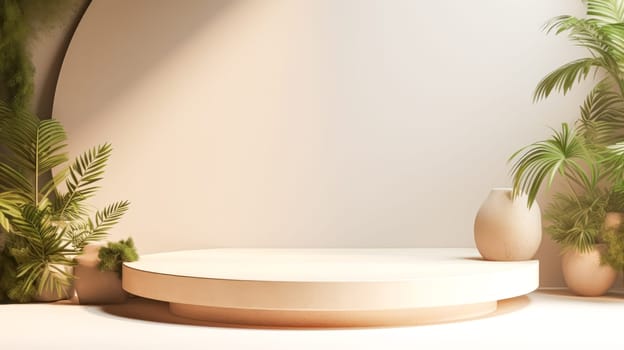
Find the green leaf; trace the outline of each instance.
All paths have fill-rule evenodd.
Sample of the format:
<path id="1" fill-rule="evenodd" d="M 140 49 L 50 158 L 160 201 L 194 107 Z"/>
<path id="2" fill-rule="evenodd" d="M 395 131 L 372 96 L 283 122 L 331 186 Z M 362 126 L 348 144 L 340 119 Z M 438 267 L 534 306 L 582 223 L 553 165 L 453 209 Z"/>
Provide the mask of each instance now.
<path id="1" fill-rule="evenodd" d="M 93 196 L 98 188 L 95 184 L 102 179 L 106 165 L 112 150 L 111 144 L 105 144 L 93 148 L 86 152 L 76 159 L 69 169 L 69 173 L 66 179 L 67 194 L 63 198 L 59 213 L 60 218 L 67 215 L 72 216 L 71 208 L 75 208 L 78 203 Z"/>
<path id="2" fill-rule="evenodd" d="M 560 244 L 565 248 L 570 248 L 580 252 L 589 252 L 599 240 L 601 234 L 607 207 L 609 200 L 609 194 L 604 191 L 598 190 L 596 191 L 591 191 L 583 195 L 567 194 L 557 194 L 554 201 L 545 209 L 545 218 L 548 223 L 546 227 L 546 231 L 554 241 Z"/>
<path id="3" fill-rule="evenodd" d="M 587 13 L 588 17 L 595 19 L 603 23 L 613 23 L 624 22 L 624 6 L 620 0 L 587 0 Z"/>
<path id="4" fill-rule="evenodd" d="M 559 16 L 552 19 L 545 25 L 545 30 L 556 34 L 567 33 L 570 40 L 580 47 L 586 48 L 591 56 L 567 63 L 549 74 L 539 83 L 534 93 L 534 100 L 539 100 L 548 97 L 554 90 L 566 94 L 576 83 L 586 79 L 591 69 L 595 68 L 596 72 L 601 71 L 607 74 L 609 80 L 618 87 L 620 93 L 624 95 L 624 83 L 621 78 L 623 69 L 624 49 L 624 23 L 603 20 L 604 12 L 601 15 L 600 4 L 595 3 L 599 6 L 592 10 L 595 17 L 581 19 L 571 16 Z M 619 13 L 610 13 L 611 16 L 619 17 Z M 616 7 L 620 9 L 622 5 L 618 3 Z"/>
<path id="5" fill-rule="evenodd" d="M 67 234 L 73 245 L 81 250 L 89 243 L 103 239 L 109 234 L 109 230 L 121 220 L 122 216 L 126 213 L 129 208 L 130 203 L 127 201 L 120 201 L 107 206 L 101 211 L 96 212 L 94 221 L 90 220 L 90 219 L 85 222 L 81 222 L 75 223 L 68 228 Z"/>
<path id="6" fill-rule="evenodd" d="M 622 138 L 620 131 L 624 126 L 624 98 L 618 93 L 611 88 L 607 81 L 603 80 L 589 93 L 581 107 L 581 115 L 578 122 L 580 133 L 590 145 L 606 145 L 611 144 Z"/>
<path id="7" fill-rule="evenodd" d="M 0 137 L 7 149 L 7 154 L 2 156 L 2 161 L 0 165 L 0 178 L 4 177 L 4 181 L 0 182 L 5 187 L 13 187 L 30 196 L 33 202 L 37 203 L 43 198 L 39 192 L 42 180 L 49 172 L 53 168 L 61 165 L 67 161 L 67 156 L 64 151 L 67 137 L 64 129 L 58 120 L 40 120 L 35 116 L 28 114 L 16 115 L 0 120 Z M 33 181 L 25 180 L 33 178 Z"/>
<path id="8" fill-rule="evenodd" d="M 20 213 L 19 207 L 23 204 L 23 199 L 22 197 L 11 192 L 4 192 L 0 194 L 0 225 L 5 231 L 9 232 L 11 231 L 10 218 L 14 217 L 18 217 Z"/>
<path id="9" fill-rule="evenodd" d="M 559 91 L 565 94 L 573 87 L 575 83 L 579 82 L 586 78 L 592 67 L 600 67 L 600 61 L 595 58 L 583 58 L 571 62 L 560 67 L 555 70 L 542 79 L 538 84 L 534 93 L 534 100 L 538 100 L 546 98 L 554 91 Z"/>
<path id="10" fill-rule="evenodd" d="M 529 207 L 533 204 L 544 181 L 548 181 L 546 186 L 550 187 L 555 177 L 559 175 L 588 188 L 594 188 L 598 179 L 595 161 L 587 150 L 584 140 L 568 127 L 568 123 L 563 123 L 560 131 L 554 131 L 554 135 L 549 139 L 534 143 L 517 151 L 510 157 L 509 161 L 515 160 L 512 167 L 513 192 L 515 197 L 522 192 L 527 193 Z M 590 169 L 587 173 L 585 168 Z"/>

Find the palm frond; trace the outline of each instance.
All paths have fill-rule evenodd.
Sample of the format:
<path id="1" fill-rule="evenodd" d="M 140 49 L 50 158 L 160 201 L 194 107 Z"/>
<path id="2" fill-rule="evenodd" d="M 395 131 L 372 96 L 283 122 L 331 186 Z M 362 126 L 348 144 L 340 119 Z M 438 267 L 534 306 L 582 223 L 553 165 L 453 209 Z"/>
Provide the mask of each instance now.
<path id="1" fill-rule="evenodd" d="M 28 115 L 23 118 L 13 116 L 2 121 L 2 126 L 0 130 L 4 145 L 9 152 L 3 157 L 3 161 L 16 168 L 26 171 L 34 172 L 36 159 L 35 149 L 37 134 L 37 130 L 40 122 L 38 118 L 32 115 Z"/>
<path id="2" fill-rule="evenodd" d="M 0 120 L 5 120 L 3 119 L 9 118 L 14 115 L 14 113 L 12 109 L 5 101 L 1 100 L 0 101 Z"/>
<path id="3" fill-rule="evenodd" d="M 120 201 L 107 206 L 102 210 L 96 212 L 94 220 L 89 219 L 83 222 L 78 222 L 71 225 L 66 234 L 74 247 L 75 247 L 81 251 L 87 244 L 104 239 L 109 234 L 109 230 L 121 220 L 122 216 L 126 213 L 129 208 L 130 203 L 127 201 Z"/>
<path id="4" fill-rule="evenodd" d="M 624 57 L 624 23 L 615 23 L 602 26 L 599 30 L 602 35 L 601 36 L 604 41 L 604 44 L 608 52 L 619 61 Z"/>
<path id="5" fill-rule="evenodd" d="M 21 196 L 27 200 L 32 199 L 32 195 L 34 188 L 31 182 L 22 173 L 18 171 L 6 164 L 0 162 L 0 191 L 12 191 Z"/>
<path id="6" fill-rule="evenodd" d="M 11 218 L 19 216 L 20 214 L 19 206 L 24 202 L 22 197 L 11 192 L 2 192 L 0 195 L 0 227 L 6 231 L 9 232 L 11 228 L 10 219 Z"/>
<path id="7" fill-rule="evenodd" d="M 558 68 L 546 76 L 538 85 L 534 93 L 534 100 L 539 100 L 548 97 L 554 90 L 566 94 L 575 84 L 587 78 L 592 68 L 606 72 L 610 80 L 617 85 L 623 95 L 624 93 L 624 85 L 620 78 L 623 71 L 622 62 L 624 58 L 624 23 L 603 23 L 594 18 L 582 19 L 571 16 L 559 16 L 552 19 L 545 26 L 545 31 L 559 34 L 567 32 L 569 39 L 578 46 L 588 49 L 591 55 L 568 63 Z"/>
<path id="8" fill-rule="evenodd" d="M 553 18 L 543 27 L 547 34 L 553 32 L 557 35 L 567 32 L 570 40 L 574 42 L 578 46 L 586 48 L 599 56 L 608 50 L 608 46 L 605 42 L 604 34 L 600 30 L 600 26 L 595 20 L 589 19 L 583 19 L 571 16 L 564 15 Z"/>
<path id="9" fill-rule="evenodd" d="M 603 23 L 615 23 L 624 22 L 624 4 L 619 0 L 587 0 L 587 13 L 588 17 L 595 19 Z"/>
<path id="10" fill-rule="evenodd" d="M 63 127 L 59 121 L 53 119 L 41 121 L 38 126 L 35 142 L 35 151 L 36 161 L 32 163 L 35 164 L 36 168 L 35 174 L 39 176 L 62 164 L 67 161 L 67 157 L 65 153 L 61 152 L 66 146 L 67 136 Z"/>
<path id="11" fill-rule="evenodd" d="M 15 230 L 14 234 L 25 239 L 25 247 L 29 248 L 43 257 L 48 255 L 65 254 L 71 254 L 71 250 L 67 248 L 70 244 L 63 239 L 65 233 L 63 228 L 53 222 L 48 210 L 39 208 L 29 204 L 21 206 L 21 215 L 12 220 Z"/>
<path id="12" fill-rule="evenodd" d="M 578 122 L 579 132 L 589 144 L 604 145 L 612 144 L 623 137 L 619 131 L 624 126 L 624 98 L 613 90 L 605 79 L 589 93 L 581 107 L 581 114 Z"/>
<path id="13" fill-rule="evenodd" d="M 65 216 L 67 211 L 72 208 L 75 204 L 93 196 L 99 187 L 94 184 L 102 179 L 106 165 L 111 153 L 112 149 L 111 145 L 107 143 L 102 145 L 95 147 L 84 153 L 74 161 L 70 168 L 66 181 L 67 192 L 63 197 L 63 202 L 58 213 L 60 217 Z"/>
<path id="14" fill-rule="evenodd" d="M 61 266 L 70 266 L 74 264 L 70 257 L 76 253 L 70 248 L 70 243 L 64 239 L 65 234 L 64 230 L 51 222 L 49 211 L 40 209 L 29 203 L 21 207 L 21 215 L 12 220 L 14 237 L 10 251 L 18 263 L 16 277 L 19 281 L 19 290 L 13 292 L 22 295 L 31 295 L 48 290 L 56 292 L 60 296 L 61 291 L 71 282 L 71 274 L 67 273 Z"/>
<path id="15" fill-rule="evenodd" d="M 34 170 L 31 160 L 33 157 L 30 156 L 32 147 L 34 143 L 33 141 L 36 136 L 36 131 L 38 120 L 32 116 L 28 116 L 24 118 L 18 118 L 14 115 L 10 115 L 0 120 L 0 140 L 5 151 L 0 154 L 0 158 L 2 162 L 13 168 L 23 171 Z"/>
<path id="16" fill-rule="evenodd" d="M 566 64 L 553 71 L 543 78 L 538 84 L 534 92 L 534 100 L 546 99 L 553 91 L 558 91 L 565 94 L 577 83 L 585 79 L 589 74 L 592 68 L 600 67 L 601 63 L 599 59 L 595 58 L 582 58 Z"/>
<path id="17" fill-rule="evenodd" d="M 624 142 L 620 142 L 607 147 L 602 153 L 601 166 L 605 169 L 605 173 L 608 174 L 608 178 L 614 185 L 615 191 L 624 191 Z"/>
<path id="18" fill-rule="evenodd" d="M 560 175 L 586 188 L 594 188 L 598 179 L 596 166 L 593 158 L 587 150 L 584 140 L 569 128 L 568 124 L 563 123 L 560 131 L 553 130 L 555 134 L 549 139 L 534 143 L 516 152 L 510 157 L 509 162 L 517 158 L 512 167 L 513 191 L 515 197 L 522 192 L 528 193 L 528 205 L 532 205 L 544 181 L 548 181 L 546 186 L 550 187 L 555 177 Z M 585 168 L 589 169 L 586 173 Z"/>
<path id="19" fill-rule="evenodd" d="M 67 156 L 63 150 L 66 146 L 67 137 L 64 128 L 57 120 L 40 120 L 32 115 L 9 118 L 3 122 L 0 131 L 0 135 L 9 154 L 3 157 L 2 167 L 5 168 L 4 173 L 8 174 L 9 178 L 15 181 L 10 185 L 18 185 L 21 190 L 29 193 L 34 202 L 38 202 L 42 197 L 39 192 L 41 179 L 53 168 L 61 165 L 67 161 Z M 28 186 L 15 182 L 24 178 L 34 178 L 33 182 Z M 21 174 L 22 178 L 17 177 L 17 173 Z"/>
<path id="20" fill-rule="evenodd" d="M 608 212 L 624 212 L 624 190 L 620 189 L 614 187 L 608 195 L 608 200 L 606 210 Z"/>
<path id="21" fill-rule="evenodd" d="M 108 231 L 121 220 L 122 216 L 127 212 L 129 208 L 130 202 L 126 201 L 120 201 L 107 206 L 101 211 L 98 211 L 95 216 L 95 224 L 93 232 L 97 236 L 101 238 L 108 234 Z"/>
<path id="22" fill-rule="evenodd" d="M 54 172 L 54 173 L 49 180 L 40 186 L 40 192 L 42 198 L 51 198 L 52 195 L 54 199 L 62 197 L 58 191 L 58 186 L 65 182 L 67 177 L 68 172 L 68 168 L 62 168 L 60 169 Z"/>

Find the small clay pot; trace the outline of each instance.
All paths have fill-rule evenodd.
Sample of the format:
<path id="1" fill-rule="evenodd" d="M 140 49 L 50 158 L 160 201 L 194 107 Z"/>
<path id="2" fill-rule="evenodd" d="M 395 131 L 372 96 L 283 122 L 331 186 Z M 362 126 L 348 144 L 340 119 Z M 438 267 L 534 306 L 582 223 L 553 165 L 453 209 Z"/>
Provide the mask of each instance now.
<path id="1" fill-rule="evenodd" d="M 601 265 L 601 254 L 607 247 L 603 244 L 596 244 L 592 250 L 588 252 L 582 253 L 572 249 L 566 251 L 562 257 L 562 268 L 564 279 L 569 289 L 576 294 L 582 296 L 600 296 L 605 294 L 611 287 L 614 283 L 617 277 L 617 271 L 607 264 Z"/>
<path id="2" fill-rule="evenodd" d="M 99 260 L 98 255 L 101 245 L 89 245 L 85 247 L 83 254 L 76 258 L 78 263 L 74 268 L 74 273 L 75 279 L 74 284 L 78 300 L 80 304 L 113 304 L 124 303 L 127 299 L 128 295 L 123 289 L 121 280 L 116 272 L 103 272 L 98 269 Z"/>

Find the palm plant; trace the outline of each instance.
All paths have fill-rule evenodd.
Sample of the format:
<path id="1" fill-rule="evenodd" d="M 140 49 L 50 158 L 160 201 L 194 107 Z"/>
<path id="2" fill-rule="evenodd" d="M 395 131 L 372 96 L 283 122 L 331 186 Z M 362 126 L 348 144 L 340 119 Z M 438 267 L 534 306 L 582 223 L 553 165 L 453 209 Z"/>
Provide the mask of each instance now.
<path id="1" fill-rule="evenodd" d="M 111 227 L 118 222 L 130 204 L 126 201 L 116 202 L 95 213 L 94 219 L 90 217 L 86 201 L 94 195 L 98 188 L 96 183 L 101 180 L 112 149 L 110 145 L 106 144 L 92 148 L 67 165 L 68 157 L 65 151 L 67 136 L 61 124 L 56 120 L 42 120 L 23 111 L 15 111 L 0 101 L 0 137 L 2 149 L 0 153 L 0 236 L 4 235 L 3 240 L 0 276 L 0 300 L 3 295 L 13 301 L 25 302 L 47 290 L 61 296 L 64 288 L 71 283 L 72 275 L 67 271 L 67 267 L 74 265 L 73 257 L 80 254 L 87 244 L 104 238 Z M 54 169 L 55 176 L 49 176 Z"/>
<path id="2" fill-rule="evenodd" d="M 591 74 L 597 81 L 580 107 L 580 117 L 573 126 L 563 123 L 560 130 L 554 130 L 551 138 L 537 142 L 519 150 L 511 156 L 514 196 L 524 192 L 528 194 L 530 207 L 542 186 L 550 187 L 555 179 L 563 180 L 568 192 L 556 195 L 553 204 L 546 209 L 546 217 L 550 219 L 550 225 L 545 228 L 556 241 L 564 246 L 576 249 L 582 252 L 588 251 L 600 238 L 606 210 L 623 211 L 624 204 L 617 200 L 624 191 L 624 2 L 620 0 L 587 0 L 586 18 L 563 16 L 555 17 L 545 25 L 545 31 L 557 34 L 567 33 L 570 40 L 580 47 L 587 49 L 589 55 L 563 65 L 545 76 L 538 84 L 534 93 L 534 101 L 546 99 L 554 92 L 567 93 L 575 84 L 584 80 Z"/>

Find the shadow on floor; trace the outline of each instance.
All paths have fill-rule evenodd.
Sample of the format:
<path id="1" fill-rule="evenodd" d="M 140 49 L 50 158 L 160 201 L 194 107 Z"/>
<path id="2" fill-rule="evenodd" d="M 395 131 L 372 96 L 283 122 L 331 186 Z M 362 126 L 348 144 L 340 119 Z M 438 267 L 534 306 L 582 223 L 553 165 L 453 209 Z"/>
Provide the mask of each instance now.
<path id="1" fill-rule="evenodd" d="M 252 326 L 242 325 L 223 324 L 180 317 L 170 313 L 168 303 L 152 300 L 140 298 L 131 298 L 126 304 L 110 305 L 89 308 L 89 311 L 99 314 L 152 322 L 164 323 L 182 325 L 233 328 L 256 329 L 291 329 L 298 330 L 302 329 L 313 330 L 317 330 L 322 328 L 281 327 Z M 517 311 L 524 308 L 530 304 L 530 299 L 527 295 L 518 297 L 502 300 L 498 302 L 498 306 L 496 311 L 487 315 L 474 318 L 455 321 L 453 322 L 463 322 L 494 317 Z M 361 327 L 347 328 L 330 328 L 333 329 L 363 329 Z M 369 327 L 372 328 L 389 328 L 387 327 Z M 406 325 L 409 326 L 418 326 L 416 325 Z"/>
<path id="2" fill-rule="evenodd" d="M 610 292 L 605 295 L 596 297 L 592 297 L 580 296 L 574 294 L 567 289 L 561 289 L 559 288 L 555 289 L 539 289 L 539 294 L 551 296 L 559 298 L 564 298 L 568 300 L 575 300 L 592 303 L 616 303 L 621 304 L 624 300 L 624 294 L 615 292 Z"/>

